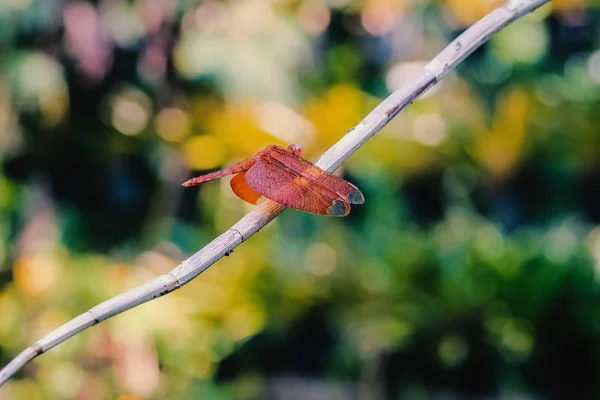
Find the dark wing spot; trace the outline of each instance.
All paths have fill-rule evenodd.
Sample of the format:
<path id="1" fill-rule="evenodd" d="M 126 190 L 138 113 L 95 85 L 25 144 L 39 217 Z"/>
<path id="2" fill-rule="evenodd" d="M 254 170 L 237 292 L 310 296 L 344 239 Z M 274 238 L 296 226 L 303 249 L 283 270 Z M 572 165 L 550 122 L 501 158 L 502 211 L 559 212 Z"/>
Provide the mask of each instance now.
<path id="1" fill-rule="evenodd" d="M 347 203 L 344 202 L 339 200 L 334 200 L 331 206 L 327 209 L 328 215 L 335 216 L 345 216 L 348 214 L 349 210 L 349 205 L 347 208 Z"/>
<path id="2" fill-rule="evenodd" d="M 348 197 L 348 201 L 352 204 L 360 204 L 364 203 L 364 197 L 362 193 L 357 189 L 350 189 Z"/>

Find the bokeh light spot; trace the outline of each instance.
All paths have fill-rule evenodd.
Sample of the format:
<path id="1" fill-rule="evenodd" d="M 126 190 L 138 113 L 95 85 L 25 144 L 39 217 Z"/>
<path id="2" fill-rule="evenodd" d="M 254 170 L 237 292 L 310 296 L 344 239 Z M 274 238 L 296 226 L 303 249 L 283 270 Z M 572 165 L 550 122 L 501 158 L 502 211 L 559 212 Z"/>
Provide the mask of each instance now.
<path id="1" fill-rule="evenodd" d="M 587 248 L 591 256 L 593 257 L 595 266 L 595 272 L 597 277 L 600 277 L 600 227 L 597 227 L 591 230 L 587 236 L 586 241 Z"/>
<path id="2" fill-rule="evenodd" d="M 102 21 L 115 42 L 124 47 L 131 47 L 146 34 L 146 28 L 143 21 L 138 14 L 127 3 L 118 1 L 105 2 L 106 5 L 102 15 Z"/>
<path id="3" fill-rule="evenodd" d="M 156 115 L 154 122 L 156 133 L 163 139 L 170 142 L 179 142 L 190 135 L 192 126 L 191 119 L 187 113 L 177 108 L 165 108 Z"/>
<path id="4" fill-rule="evenodd" d="M 413 61 L 411 62 L 400 62 L 392 66 L 388 71 L 386 75 L 386 83 L 387 89 L 391 92 L 395 91 L 421 71 L 425 66 L 428 63 L 424 61 Z M 424 99 L 431 96 L 439 91 L 442 83 L 440 82 L 423 93 L 418 99 Z"/>
<path id="5" fill-rule="evenodd" d="M 600 50 L 596 50 L 589 58 L 588 63 L 588 69 L 590 77 L 597 83 L 600 84 Z"/>
<path id="6" fill-rule="evenodd" d="M 566 226 L 562 226 L 551 231 L 550 231 L 546 238 L 546 245 L 544 251 L 544 253 L 548 259 L 554 263 L 563 263 L 567 261 L 575 251 L 577 244 L 577 238 L 573 232 Z"/>
<path id="7" fill-rule="evenodd" d="M 292 109 L 280 103 L 273 101 L 265 101 L 257 105 L 256 110 L 256 117 L 259 127 L 268 133 L 286 143 L 301 143 L 305 145 L 312 141 L 315 135 L 315 128 L 309 121 Z"/>
<path id="8" fill-rule="evenodd" d="M 130 99 L 120 97 L 115 102 L 113 109 L 112 122 L 116 129 L 126 135 L 137 135 L 143 130 L 146 125 L 149 115 L 140 104 Z"/>
<path id="9" fill-rule="evenodd" d="M 121 386 L 134 393 L 146 397 L 150 397 L 158 385 L 159 376 L 158 361 L 155 349 L 152 345 L 143 340 L 128 340 L 122 344 L 124 349 L 118 353 L 115 368 L 116 379 Z"/>
<path id="10" fill-rule="evenodd" d="M 546 53 L 548 49 L 550 38 L 546 27 L 543 21 L 539 21 L 528 19 L 522 19 L 508 26 L 496 34 L 491 40 L 491 46 L 496 55 L 502 60 L 510 64 L 515 63 L 534 63 L 540 60 Z M 527 41 L 522 39 L 527 37 Z"/>
<path id="11" fill-rule="evenodd" d="M 366 31 L 375 36 L 382 36 L 391 32 L 397 24 L 404 12 L 404 0 L 367 0 L 362 11 L 361 18 L 362 24 Z"/>
<path id="12" fill-rule="evenodd" d="M 335 269 L 337 265 L 337 252 L 331 245 L 324 243 L 315 243 L 306 250 L 304 261 L 306 268 L 312 273 L 317 276 L 321 276 L 330 275 Z"/>
<path id="13" fill-rule="evenodd" d="M 132 87 L 128 87 L 117 90 L 115 94 L 111 95 L 109 99 L 110 115 L 110 123 L 120 132 L 126 135 L 133 136 L 140 134 L 146 127 L 150 118 L 151 108 L 151 101 L 147 95 L 138 89 Z"/>
<path id="14" fill-rule="evenodd" d="M 322 34 L 327 28 L 330 22 L 330 11 L 328 7 L 319 0 L 306 0 L 298 7 L 297 16 L 299 24 L 309 35 L 318 36 Z"/>
<path id="15" fill-rule="evenodd" d="M 443 143 L 447 137 L 447 131 L 445 119 L 440 114 L 434 113 L 426 113 L 415 118 L 413 122 L 413 137 L 421 144 L 429 146 L 437 146 Z"/>
<path id="16" fill-rule="evenodd" d="M 451 335 L 444 338 L 440 343 L 438 349 L 438 356 L 442 364 L 449 368 L 457 366 L 465 360 L 469 352 L 469 348 L 468 344 L 461 336 L 455 335 Z"/>
<path id="17" fill-rule="evenodd" d="M 74 398 L 84 381 L 84 372 L 80 366 L 71 362 L 55 362 L 51 369 L 47 371 L 49 375 L 48 377 L 50 385 L 55 393 L 61 398 Z M 69 384 L 65 386 L 64 382 L 69 382 Z"/>

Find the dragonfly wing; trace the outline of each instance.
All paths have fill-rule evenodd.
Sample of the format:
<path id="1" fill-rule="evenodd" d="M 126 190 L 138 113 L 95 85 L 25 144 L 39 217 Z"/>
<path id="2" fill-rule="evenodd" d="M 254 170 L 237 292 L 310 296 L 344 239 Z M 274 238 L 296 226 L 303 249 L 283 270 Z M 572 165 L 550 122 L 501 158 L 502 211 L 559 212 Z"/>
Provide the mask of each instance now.
<path id="1" fill-rule="evenodd" d="M 261 196 L 261 195 L 251 188 L 246 182 L 245 177 L 247 172 L 243 172 L 235 175 L 230 181 L 230 185 L 234 193 L 243 200 L 247 202 L 255 205 Z"/>
<path id="2" fill-rule="evenodd" d="M 302 176 L 284 168 L 277 164 L 261 159 L 246 173 L 245 180 L 250 187 L 267 198 L 285 206 L 321 215 L 344 216 L 350 212 L 350 204 L 333 191 L 314 183 Z"/>
<path id="3" fill-rule="evenodd" d="M 335 175 L 331 174 L 302 158 L 293 154 L 285 149 L 278 147 L 273 147 L 269 156 L 278 161 L 289 169 L 297 172 L 309 180 L 314 181 L 327 188 L 335 192 L 345 200 L 352 204 L 362 204 L 364 201 L 364 196 L 356 186 Z"/>

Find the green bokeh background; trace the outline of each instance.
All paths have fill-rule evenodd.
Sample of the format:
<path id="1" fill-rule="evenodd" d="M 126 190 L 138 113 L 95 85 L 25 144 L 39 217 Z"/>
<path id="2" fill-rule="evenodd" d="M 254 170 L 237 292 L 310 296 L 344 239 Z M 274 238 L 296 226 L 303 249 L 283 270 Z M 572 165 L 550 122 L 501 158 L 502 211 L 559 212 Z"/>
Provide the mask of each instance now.
<path id="1" fill-rule="evenodd" d="M 182 289 L 91 328 L 35 360 L 0 389 L 0 399 L 408 399 L 517 398 L 528 399 L 597 398 L 600 394 L 600 205 L 600 11 L 591 1 L 561 0 L 535 11 L 500 32 L 438 85 L 404 111 L 346 162 L 339 172 L 363 191 L 367 200 L 342 219 L 321 217 L 290 210 Z M 185 190 L 179 184 L 193 175 L 216 170 L 248 156 L 268 144 L 300 143 L 313 160 L 467 27 L 500 3 L 487 1 L 317 0 L 162 1 L 153 0 L 52 3 L 36 0 L 0 2 L 0 365 L 53 329 L 100 302 L 166 272 L 228 228 L 253 207 L 232 195 L 227 178 Z"/>

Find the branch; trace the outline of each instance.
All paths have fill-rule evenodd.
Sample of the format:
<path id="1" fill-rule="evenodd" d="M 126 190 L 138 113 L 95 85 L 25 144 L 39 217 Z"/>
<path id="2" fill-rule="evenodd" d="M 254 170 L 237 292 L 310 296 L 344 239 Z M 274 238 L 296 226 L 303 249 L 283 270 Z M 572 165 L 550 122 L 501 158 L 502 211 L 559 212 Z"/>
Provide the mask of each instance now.
<path id="1" fill-rule="evenodd" d="M 193 279 L 258 231 L 281 213 L 286 208 L 271 201 L 266 201 L 245 216 L 240 221 L 171 271 L 127 292 L 114 297 L 96 306 L 53 331 L 23 351 L 0 371 L 0 386 L 6 382 L 13 374 L 33 359 L 83 330 L 115 315 L 178 289 Z M 393 93 L 319 158 L 314 164 L 331 173 L 370 138 L 383 128 L 390 120 L 425 91 L 436 83 L 476 49 L 488 40 L 490 36 L 514 20 L 548 2 L 550 0 L 509 0 L 505 5 L 494 10 L 473 25 L 450 44 L 440 53 L 416 76 Z"/>

